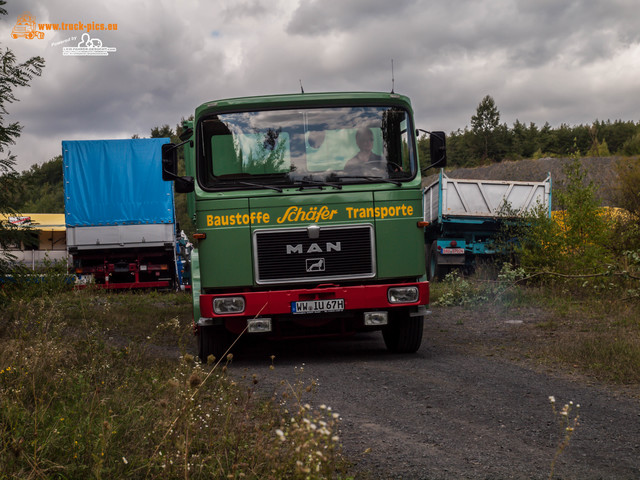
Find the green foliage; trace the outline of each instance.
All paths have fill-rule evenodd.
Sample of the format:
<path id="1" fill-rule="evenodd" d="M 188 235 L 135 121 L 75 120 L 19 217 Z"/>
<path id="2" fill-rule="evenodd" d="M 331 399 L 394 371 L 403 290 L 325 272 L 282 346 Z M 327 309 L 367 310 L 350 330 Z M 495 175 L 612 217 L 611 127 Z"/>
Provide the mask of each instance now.
<path id="1" fill-rule="evenodd" d="M 174 143 L 175 138 L 177 138 L 174 132 L 168 124 L 166 124 L 160 127 L 152 127 L 150 134 L 150 138 L 170 138 Z"/>
<path id="2" fill-rule="evenodd" d="M 437 306 L 469 306 L 485 304 L 491 302 L 498 302 L 502 305 L 509 305 L 519 297 L 519 282 L 525 278 L 525 271 L 520 268 L 514 268 L 510 263 L 504 263 L 495 280 L 484 280 L 479 277 L 464 277 L 457 268 L 447 274 L 443 282 L 436 285 L 437 297 L 432 303 Z"/>
<path id="3" fill-rule="evenodd" d="M 474 144 L 476 156 L 479 155 L 482 160 L 490 158 L 499 159 L 500 141 L 500 114 L 496 106 L 493 98 L 488 94 L 481 101 L 476 110 L 476 114 L 471 117 L 471 130 L 474 136 Z"/>
<path id="4" fill-rule="evenodd" d="M 270 479 L 291 478 L 342 478 L 343 464 L 337 432 L 339 417 L 326 406 L 315 408 L 303 403 L 301 392 L 312 390 L 312 386 L 286 384 L 274 399 L 260 399 L 254 392 L 260 377 L 233 370 L 231 355 L 220 365 L 203 365 L 187 352 L 173 360 L 162 348 L 191 339 L 190 297 L 183 294 L 112 294 L 101 291 L 85 290 L 31 298 L 16 294 L 0 313 L 0 471 L 3 478 L 56 478 L 199 479 L 222 478 Z"/>
<path id="5" fill-rule="evenodd" d="M 630 158 L 626 159 L 621 159 L 618 163 L 616 168 L 619 180 L 618 188 L 617 203 L 620 207 L 625 209 L 632 214 L 636 222 L 640 221 L 640 188 L 640 158 Z"/>
<path id="6" fill-rule="evenodd" d="M 15 143 L 15 139 L 20 136 L 22 126 L 17 122 L 5 124 L 5 117 L 8 113 L 7 108 L 8 104 L 18 101 L 14 93 L 15 88 L 28 86 L 34 76 L 40 76 L 44 65 L 44 59 L 40 57 L 33 57 L 22 63 L 19 63 L 16 57 L 10 49 L 6 49 L 0 56 L 0 62 L 2 66 L 2 75 L 0 75 L 0 153 L 4 153 L 9 145 Z M 9 159 L 14 158 L 9 154 Z"/>
<path id="7" fill-rule="evenodd" d="M 14 206 L 22 212 L 27 213 L 64 213 L 63 173 L 62 156 L 58 156 L 53 159 L 40 165 L 34 165 L 28 170 L 21 173 L 16 179 L 18 186 L 13 193 L 11 201 Z"/>
<path id="8" fill-rule="evenodd" d="M 602 121 L 596 120 L 590 125 L 571 126 L 564 123 L 553 129 L 547 122 L 541 129 L 532 122 L 528 126 L 517 119 L 511 128 L 504 124 L 499 123 L 500 115 L 492 96 L 486 95 L 478 106 L 476 112 L 471 118 L 471 129 L 465 128 L 450 133 L 447 141 L 449 166 L 458 167 L 474 167 L 491 161 L 496 162 L 505 159 L 517 160 L 525 158 L 566 157 L 578 153 L 582 155 L 597 157 L 609 156 L 612 152 L 618 155 L 640 155 L 640 124 L 632 121 Z"/>
<path id="9" fill-rule="evenodd" d="M 20 188 L 14 168 L 15 164 L 15 157 L 8 151 L 8 147 L 20 136 L 22 127 L 18 122 L 6 123 L 4 118 L 8 113 L 7 108 L 9 104 L 14 103 L 17 99 L 14 93 L 14 89 L 28 86 L 34 76 L 40 76 L 44 65 L 44 59 L 40 57 L 33 57 L 20 64 L 10 49 L 0 53 L 0 60 L 2 71 L 0 78 L 0 214 L 14 214 L 18 207 L 12 203 L 13 197 Z M 0 221 L 0 247 L 19 242 L 24 233 L 5 224 Z M 0 275 L 6 274 L 9 267 L 8 257 L 4 252 L 0 252 Z M 1 6 L 7 3 L 3 0 L 0 3 L 0 15 L 7 15 L 6 10 Z"/>
<path id="10" fill-rule="evenodd" d="M 18 263 L 12 263 L 9 267 L 7 274 L 2 280 L 3 283 L 0 292 L 0 305 L 8 303 L 14 296 L 18 295 L 25 300 L 38 298 L 49 295 L 55 295 L 70 290 L 73 286 L 73 278 L 68 273 L 66 261 L 54 261 L 45 256 L 41 267 L 35 270 Z"/>
<path id="11" fill-rule="evenodd" d="M 556 202 L 561 211 L 556 213 L 554 218 L 549 219 L 540 212 L 536 217 L 529 219 L 529 226 L 519 252 L 522 266 L 530 272 L 548 271 L 563 275 L 582 275 L 604 273 L 615 261 L 613 253 L 610 249 L 612 226 L 608 217 L 602 214 L 593 183 L 587 183 L 580 162 L 576 159 L 565 166 L 566 181 L 564 185 L 558 185 L 555 191 Z"/>
<path id="12" fill-rule="evenodd" d="M 625 141 L 621 148 L 621 153 L 624 155 L 631 156 L 636 155 L 640 155 L 640 133 L 636 133 L 636 134 L 629 138 Z"/>

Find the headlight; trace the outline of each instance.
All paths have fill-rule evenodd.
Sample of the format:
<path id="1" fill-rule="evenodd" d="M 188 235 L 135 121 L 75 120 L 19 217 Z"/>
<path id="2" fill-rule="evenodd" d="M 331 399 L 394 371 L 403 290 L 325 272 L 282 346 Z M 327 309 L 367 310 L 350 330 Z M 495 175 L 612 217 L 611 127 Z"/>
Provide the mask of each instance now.
<path id="1" fill-rule="evenodd" d="M 213 299 L 213 309 L 216 314 L 221 315 L 227 314 L 242 313 L 245 308 L 245 301 L 243 297 L 219 297 Z"/>
<path id="2" fill-rule="evenodd" d="M 410 286 L 406 287 L 393 287 L 388 289 L 388 299 L 389 303 L 395 304 L 410 303 L 414 303 L 418 301 L 419 297 L 419 291 L 417 286 Z"/>

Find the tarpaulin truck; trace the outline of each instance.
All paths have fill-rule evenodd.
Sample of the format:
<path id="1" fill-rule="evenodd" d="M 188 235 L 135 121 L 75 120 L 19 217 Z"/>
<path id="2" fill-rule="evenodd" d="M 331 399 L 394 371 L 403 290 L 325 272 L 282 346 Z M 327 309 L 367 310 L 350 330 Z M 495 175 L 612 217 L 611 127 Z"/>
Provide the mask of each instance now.
<path id="1" fill-rule="evenodd" d="M 540 182 L 530 182 L 483 180 L 450 178 L 441 171 L 438 179 L 423 191 L 427 272 L 430 280 L 444 277 L 453 268 L 473 268 L 479 258 L 488 258 L 497 252 L 496 236 L 505 222 L 542 209 L 547 215 L 551 215 L 551 176 Z"/>
<path id="2" fill-rule="evenodd" d="M 416 148 L 416 135 L 409 98 L 391 93 L 300 94 L 229 99 L 207 102 L 196 109 L 194 119 L 184 124 L 183 140 L 186 176 L 177 176 L 177 145 L 163 145 L 163 179 L 175 181 L 176 191 L 186 193 L 189 212 L 195 222 L 197 245 L 191 256 L 194 319 L 200 359 L 222 355 L 233 338 L 245 331 L 268 338 L 343 335 L 365 330 L 381 330 L 388 349 L 395 352 L 414 352 L 421 346 L 423 320 L 429 300 L 423 252 L 421 177 Z M 445 163 L 444 134 L 431 135 L 431 149 L 438 162 Z"/>
<path id="3" fill-rule="evenodd" d="M 169 138 L 153 139 L 62 141 L 64 180 L 65 212 L 68 251 L 72 264 L 71 269 L 81 283 L 92 282 L 109 289 L 150 288 L 176 289 L 179 284 L 176 256 L 176 230 L 173 189 L 156 174 L 161 168 L 161 145 L 169 143 Z"/>

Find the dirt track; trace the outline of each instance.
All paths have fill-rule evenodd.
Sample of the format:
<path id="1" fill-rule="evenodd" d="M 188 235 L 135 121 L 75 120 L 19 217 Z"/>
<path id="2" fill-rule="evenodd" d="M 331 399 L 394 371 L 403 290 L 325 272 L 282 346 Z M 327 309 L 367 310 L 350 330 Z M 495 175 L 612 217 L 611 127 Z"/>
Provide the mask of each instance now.
<path id="1" fill-rule="evenodd" d="M 437 308 L 427 320 L 422 347 L 416 355 L 394 355 L 387 353 L 379 332 L 341 340 L 310 340 L 243 347 L 236 353 L 231 371 L 258 373 L 260 390 L 269 395 L 283 379 L 291 382 L 314 380 L 319 384 L 307 400 L 315 405 L 326 404 L 341 414 L 341 437 L 345 453 L 354 463 L 360 479 L 471 479 L 548 478 L 552 461 L 563 430 L 547 398 L 553 394 L 559 407 L 570 401 L 580 404 L 580 422 L 568 446 L 557 461 L 554 478 L 573 479 L 640 479 L 640 397 L 637 388 L 621 391 L 560 370 L 536 366 L 512 347 L 530 334 L 532 325 L 543 319 L 544 312 L 529 311 L 497 315 L 492 311 Z M 274 371 L 269 369 L 271 354 L 276 355 Z"/>

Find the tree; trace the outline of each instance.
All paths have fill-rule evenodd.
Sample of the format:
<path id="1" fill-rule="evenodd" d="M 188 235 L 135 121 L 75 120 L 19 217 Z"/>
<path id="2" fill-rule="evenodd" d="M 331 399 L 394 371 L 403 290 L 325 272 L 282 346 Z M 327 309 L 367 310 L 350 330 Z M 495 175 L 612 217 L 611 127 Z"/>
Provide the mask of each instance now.
<path id="1" fill-rule="evenodd" d="M 640 250 L 640 190 L 637 185 L 640 185 L 640 159 L 636 157 L 632 158 L 623 158 L 619 159 L 616 168 L 619 180 L 617 194 L 617 204 L 628 212 L 628 214 L 623 214 L 621 221 L 622 226 L 619 238 L 624 240 L 623 244 L 625 249 Z"/>
<path id="2" fill-rule="evenodd" d="M 22 172 L 19 176 L 20 190 L 19 195 L 13 202 L 13 207 L 22 212 L 47 213 L 64 213 L 63 176 L 63 160 L 61 155 L 60 155 L 41 165 L 34 165 L 27 171 Z"/>
<path id="3" fill-rule="evenodd" d="M 161 127 L 152 127 L 150 134 L 150 138 L 170 138 L 174 142 L 175 133 L 167 123 Z"/>
<path id="4" fill-rule="evenodd" d="M 40 57 L 33 57 L 23 63 L 19 63 L 11 50 L 7 48 L 3 53 L 0 46 L 0 62 L 2 70 L 0 72 L 0 214 L 9 214 L 14 213 L 10 200 L 17 187 L 16 179 L 17 175 L 14 168 L 15 158 L 7 148 L 20 136 L 22 127 L 18 122 L 6 123 L 5 117 L 8 113 L 7 108 L 9 104 L 14 103 L 17 99 L 14 94 L 14 88 L 28 86 L 34 76 L 40 76 L 44 65 L 44 59 Z M 10 224 L 0 224 L 0 248 L 3 249 L 19 240 L 21 233 L 18 229 L 12 228 Z M 6 15 L 7 11 L 2 7 L 6 4 L 6 0 L 0 0 L 0 15 Z M 5 258 L 0 256 L 0 274 L 6 267 Z"/>
<path id="5" fill-rule="evenodd" d="M 495 135 L 496 131 L 500 125 L 500 114 L 493 99 L 490 95 L 486 95 L 477 107 L 476 114 L 472 116 L 471 121 L 472 132 L 477 137 L 479 152 L 483 161 L 490 158 L 490 151 L 495 151 L 497 146 Z"/>

